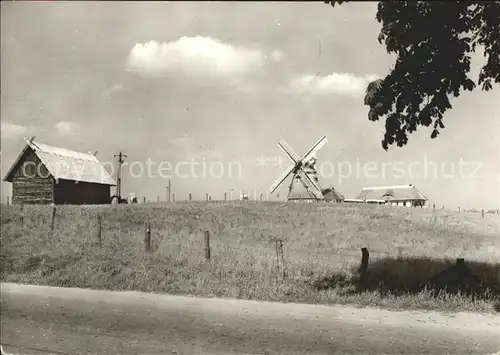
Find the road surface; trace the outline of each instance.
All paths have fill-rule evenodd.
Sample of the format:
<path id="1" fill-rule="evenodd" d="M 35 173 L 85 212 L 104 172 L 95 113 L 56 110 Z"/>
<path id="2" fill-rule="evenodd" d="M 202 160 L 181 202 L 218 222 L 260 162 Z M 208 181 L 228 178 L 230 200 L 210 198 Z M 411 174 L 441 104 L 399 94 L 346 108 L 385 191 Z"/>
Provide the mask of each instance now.
<path id="1" fill-rule="evenodd" d="M 445 316 L 434 312 L 394 312 L 374 309 L 337 306 L 321 306 L 221 299 L 206 299 L 190 297 L 158 295 L 134 292 L 117 292 L 7 284 L 1 284 L 1 343 L 5 352 L 19 354 L 258 354 L 490 354 L 500 351 L 500 316 L 461 313 Z"/>

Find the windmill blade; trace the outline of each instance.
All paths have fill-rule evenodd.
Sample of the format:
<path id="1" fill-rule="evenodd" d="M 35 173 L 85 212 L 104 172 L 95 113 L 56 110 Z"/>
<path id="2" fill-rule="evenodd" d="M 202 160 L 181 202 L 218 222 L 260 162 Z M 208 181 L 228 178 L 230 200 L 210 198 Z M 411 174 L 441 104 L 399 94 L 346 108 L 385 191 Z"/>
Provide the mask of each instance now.
<path id="1" fill-rule="evenodd" d="M 283 140 L 279 142 L 278 143 L 278 144 L 282 150 L 286 153 L 291 160 L 296 164 L 300 161 L 300 158 L 287 143 Z"/>
<path id="2" fill-rule="evenodd" d="M 315 198 L 319 200 L 323 200 L 325 198 L 324 197 L 321 191 L 317 185 L 313 182 L 307 174 L 302 171 L 299 171 L 298 174 L 302 183 L 303 183 L 306 188 L 310 194 L 312 194 Z"/>
<path id="3" fill-rule="evenodd" d="M 303 170 L 299 169 L 297 172 L 302 182 L 308 191 L 314 195 L 317 199 L 324 199 L 324 197 L 319 187 Z"/>
<path id="4" fill-rule="evenodd" d="M 283 182 L 293 171 L 295 167 L 296 166 L 291 166 L 285 170 L 282 174 L 273 184 L 268 190 L 269 194 L 272 194 Z"/>
<path id="5" fill-rule="evenodd" d="M 303 161 L 307 161 L 311 159 L 312 157 L 316 155 L 316 154 L 328 141 L 326 137 L 327 136 L 324 136 L 305 154 L 303 159 L 301 160 Z"/>

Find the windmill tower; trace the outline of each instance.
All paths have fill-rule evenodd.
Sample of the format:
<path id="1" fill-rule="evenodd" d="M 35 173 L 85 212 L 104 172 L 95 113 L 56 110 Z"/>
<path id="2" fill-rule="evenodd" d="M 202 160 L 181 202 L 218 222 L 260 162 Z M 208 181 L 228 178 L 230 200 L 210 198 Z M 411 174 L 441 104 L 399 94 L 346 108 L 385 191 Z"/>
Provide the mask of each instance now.
<path id="1" fill-rule="evenodd" d="M 316 154 L 327 142 L 326 137 L 322 137 L 301 159 L 284 140 L 277 143 L 279 146 L 293 162 L 293 165 L 284 172 L 273 184 L 269 190 L 270 195 L 291 175 L 293 175 L 289 188 L 287 199 L 289 201 L 302 201 L 306 202 L 323 201 L 324 197 L 320 186 L 316 168 L 315 166 L 317 161 Z"/>

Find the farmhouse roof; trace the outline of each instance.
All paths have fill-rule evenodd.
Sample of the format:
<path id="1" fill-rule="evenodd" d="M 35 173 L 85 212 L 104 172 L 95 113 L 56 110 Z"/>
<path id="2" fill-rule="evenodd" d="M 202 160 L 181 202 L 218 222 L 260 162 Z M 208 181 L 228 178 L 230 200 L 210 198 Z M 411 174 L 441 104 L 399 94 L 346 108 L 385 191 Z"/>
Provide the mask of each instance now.
<path id="1" fill-rule="evenodd" d="M 322 191 L 323 195 L 327 201 L 334 200 L 343 200 L 346 198 L 332 186 L 328 188 L 327 188 Z"/>
<path id="2" fill-rule="evenodd" d="M 357 197 L 357 199 L 364 200 L 377 200 L 400 201 L 427 200 L 427 197 L 422 194 L 416 187 L 411 184 L 409 185 L 389 186 L 367 187 L 363 188 L 361 192 Z"/>
<path id="3" fill-rule="evenodd" d="M 26 145 L 6 175 L 3 181 L 12 182 L 14 174 L 18 167 L 24 160 L 26 154 L 31 149 L 41 161 L 50 173 L 55 179 L 59 179 L 115 186 L 116 184 L 114 180 L 95 156 L 96 153 L 83 153 L 63 148 L 56 147 L 34 141 L 34 137 L 26 140 Z"/>

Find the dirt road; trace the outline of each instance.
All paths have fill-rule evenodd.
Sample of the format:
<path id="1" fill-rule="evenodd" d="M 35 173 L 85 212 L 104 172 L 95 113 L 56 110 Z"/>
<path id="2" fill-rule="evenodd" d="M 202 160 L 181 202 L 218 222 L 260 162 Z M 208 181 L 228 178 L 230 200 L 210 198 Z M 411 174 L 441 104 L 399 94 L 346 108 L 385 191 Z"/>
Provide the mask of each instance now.
<path id="1" fill-rule="evenodd" d="M 445 316 L 434 312 L 394 312 L 375 309 L 271 303 L 264 302 L 157 295 L 134 292 L 115 292 L 8 284 L 1 285 L 1 342 L 5 351 L 20 354 L 89 354 L 347 354 L 491 354 L 500 350 L 500 316 L 459 313 Z"/>

